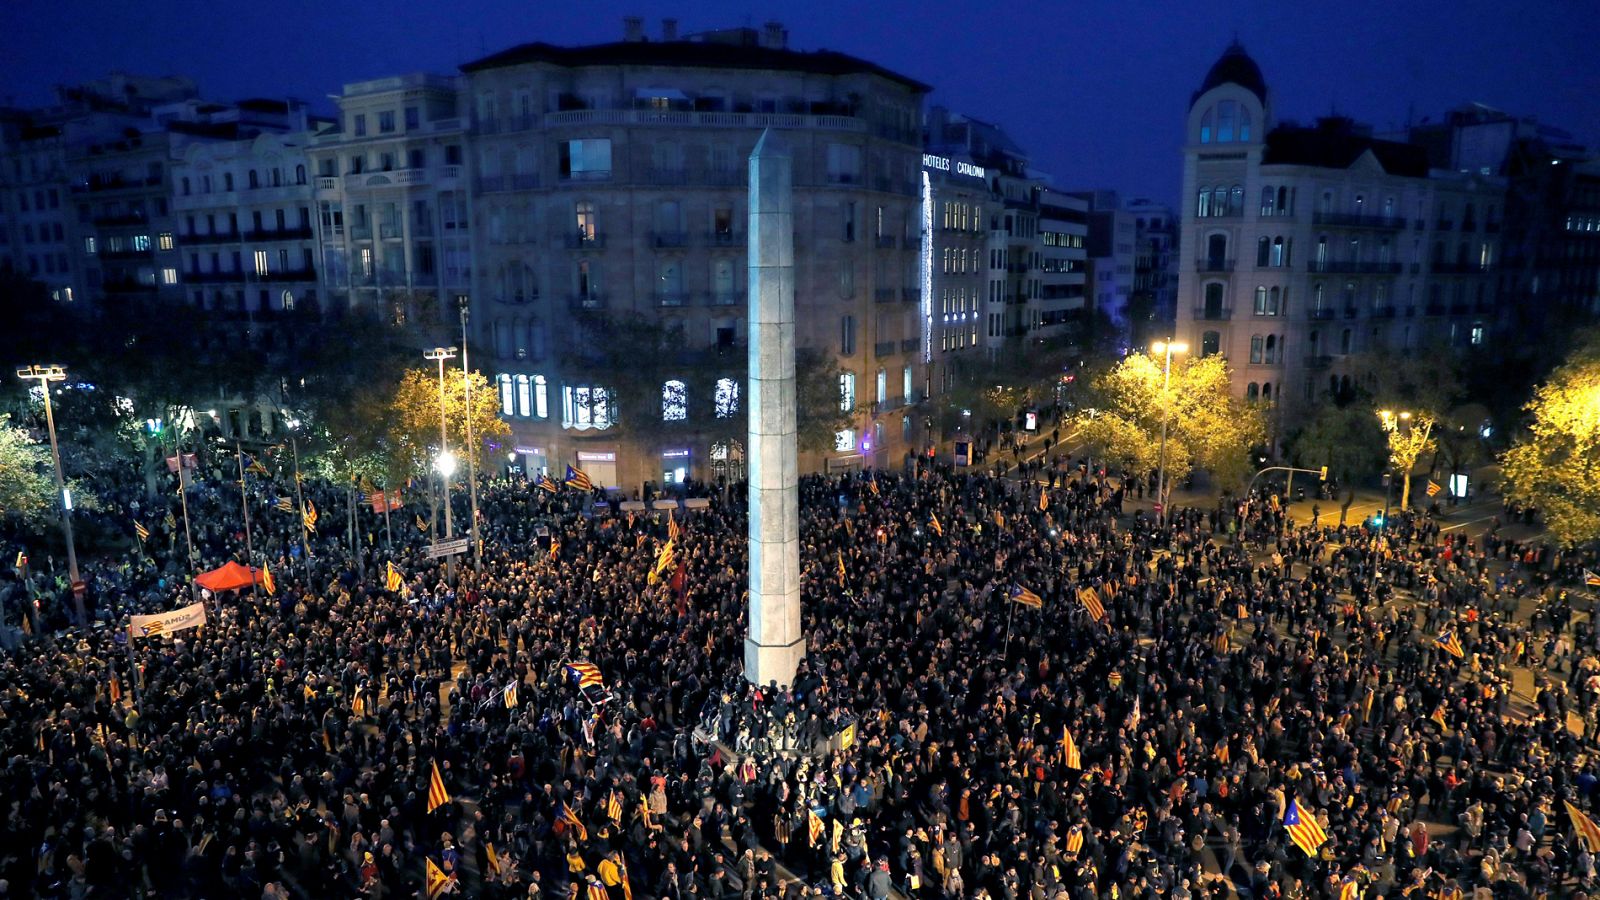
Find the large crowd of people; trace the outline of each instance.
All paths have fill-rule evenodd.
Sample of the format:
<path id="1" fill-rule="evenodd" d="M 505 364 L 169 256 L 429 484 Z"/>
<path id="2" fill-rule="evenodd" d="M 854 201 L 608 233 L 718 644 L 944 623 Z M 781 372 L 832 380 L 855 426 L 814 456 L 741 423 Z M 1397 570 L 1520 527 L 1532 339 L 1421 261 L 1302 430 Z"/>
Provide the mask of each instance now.
<path id="1" fill-rule="evenodd" d="M 44 572 L 0 584 L 7 609 L 43 596 L 40 632 L 0 659 L 0 897 L 333 897 L 850 898 L 1348 897 L 1583 896 L 1594 888 L 1596 848 L 1576 840 L 1566 803 L 1588 812 L 1600 801 L 1593 742 L 1600 731 L 1600 637 L 1564 587 L 1590 562 L 1402 515 L 1385 525 L 1294 526 L 1273 497 L 1239 497 L 1154 518 L 1116 475 L 1050 459 L 1020 479 L 918 463 L 904 472 L 805 477 L 799 482 L 807 655 L 791 685 L 750 685 L 743 677 L 746 506 L 739 485 L 708 491 L 709 505 L 671 515 L 623 512 L 601 493 L 485 479 L 479 494 L 481 553 L 458 556 L 454 582 L 426 551 L 434 518 L 420 488 L 386 518 L 363 505 L 351 526 L 345 486 L 303 484 L 322 519 L 305 549 L 288 471 L 247 478 L 252 545 L 274 584 L 208 597 L 189 583 L 195 570 L 246 556 L 238 485 L 224 465 L 196 472 L 187 494 L 197 561 L 188 561 L 174 482 L 126 496 L 128 552 L 84 556 L 92 623 L 72 625 L 62 584 Z M 128 615 L 173 610 L 200 599 L 208 610 L 204 627 L 130 639 Z M 574 676 L 580 661 L 597 669 L 600 685 Z M 1312 823 L 1326 840 L 1297 843 Z M 457 532 L 469 513 L 457 490 Z"/>

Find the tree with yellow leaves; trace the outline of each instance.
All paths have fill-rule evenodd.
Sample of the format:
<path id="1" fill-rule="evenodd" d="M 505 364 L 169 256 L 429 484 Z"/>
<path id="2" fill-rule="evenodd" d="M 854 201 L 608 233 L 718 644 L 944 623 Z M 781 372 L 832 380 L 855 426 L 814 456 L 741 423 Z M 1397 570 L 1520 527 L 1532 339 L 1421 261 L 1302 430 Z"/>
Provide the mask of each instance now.
<path id="1" fill-rule="evenodd" d="M 1600 337 L 1593 336 L 1541 385 L 1525 408 L 1532 416 L 1526 436 L 1502 456 L 1503 472 L 1509 497 L 1541 509 L 1550 532 L 1568 547 L 1600 538 Z"/>
<path id="2" fill-rule="evenodd" d="M 1419 458 L 1435 446 L 1433 439 L 1435 419 L 1431 413 L 1414 414 L 1407 412 L 1397 414 L 1384 409 L 1379 414 L 1386 432 L 1390 464 L 1393 470 L 1402 476 L 1402 495 L 1400 503 L 1402 509 L 1408 508 L 1412 472 Z"/>
<path id="3" fill-rule="evenodd" d="M 1079 434 L 1101 457 L 1135 477 L 1148 477 L 1159 466 L 1159 446 L 1163 419 L 1169 417 L 1166 457 L 1167 486 L 1180 482 L 1195 468 L 1207 471 L 1224 484 L 1241 484 L 1249 471 L 1249 450 L 1264 441 L 1265 427 L 1259 408 L 1230 395 L 1226 362 L 1219 356 L 1173 359 L 1169 386 L 1160 361 L 1144 354 L 1132 354 L 1095 381 L 1095 413 L 1084 420 Z"/>
<path id="4" fill-rule="evenodd" d="M 440 384 L 437 369 L 419 368 L 404 372 L 388 408 L 388 442 L 398 460 L 414 474 L 423 474 L 430 469 L 439 450 L 441 418 Z M 481 473 L 488 467 L 488 441 L 510 435 L 509 426 L 499 418 L 499 400 L 491 384 L 481 372 L 470 373 L 471 417 L 474 447 L 467 447 L 466 426 L 468 418 L 467 387 L 460 371 L 446 367 L 444 381 L 444 418 L 450 449 L 465 463 L 465 454 L 471 451 L 473 463 Z"/>

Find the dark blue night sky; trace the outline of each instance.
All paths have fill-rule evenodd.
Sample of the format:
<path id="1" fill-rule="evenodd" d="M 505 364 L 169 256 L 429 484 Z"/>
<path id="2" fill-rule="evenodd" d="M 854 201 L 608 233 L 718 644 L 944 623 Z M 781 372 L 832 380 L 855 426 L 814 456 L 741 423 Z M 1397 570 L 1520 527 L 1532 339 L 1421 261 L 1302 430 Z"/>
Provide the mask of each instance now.
<path id="1" fill-rule="evenodd" d="M 86 80 L 112 70 L 194 76 L 207 97 L 290 96 L 306 99 L 326 113 L 341 83 L 411 71 L 451 72 L 462 62 L 519 42 L 593 43 L 620 39 L 623 15 L 642 15 L 650 35 L 659 35 L 662 16 L 677 17 L 683 32 L 782 20 L 796 49 L 830 48 L 864 57 L 934 85 L 933 101 L 1004 126 L 1064 188 L 1110 188 L 1171 203 L 1178 191 L 1180 130 L 1190 94 L 1235 33 L 1260 64 L 1273 91 L 1279 117 L 1305 121 L 1334 109 L 1384 130 L 1474 100 L 1569 130 L 1583 143 L 1600 143 L 1600 11 L 1593 0 L 1509 3 L 1480 0 L 1360 2 L 1005 2 L 812 0 L 804 3 L 709 0 L 671 4 L 610 0 L 558 3 L 541 0 L 466 0 L 445 4 L 349 2 L 345 0 L 5 0 L 0 3 L 0 99 L 27 106 L 49 101 L 51 85 Z"/>

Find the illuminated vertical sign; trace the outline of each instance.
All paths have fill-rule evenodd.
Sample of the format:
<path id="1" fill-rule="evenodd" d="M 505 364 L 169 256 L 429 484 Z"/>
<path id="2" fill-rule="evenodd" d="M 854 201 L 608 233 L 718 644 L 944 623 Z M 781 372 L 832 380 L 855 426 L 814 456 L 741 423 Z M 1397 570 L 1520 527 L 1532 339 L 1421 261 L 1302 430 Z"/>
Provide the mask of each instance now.
<path id="1" fill-rule="evenodd" d="M 930 175 L 924 169 L 921 174 L 921 214 L 920 279 L 922 326 L 922 356 L 924 364 L 931 364 L 932 355 L 933 301 L 933 234 L 934 208 Z"/>

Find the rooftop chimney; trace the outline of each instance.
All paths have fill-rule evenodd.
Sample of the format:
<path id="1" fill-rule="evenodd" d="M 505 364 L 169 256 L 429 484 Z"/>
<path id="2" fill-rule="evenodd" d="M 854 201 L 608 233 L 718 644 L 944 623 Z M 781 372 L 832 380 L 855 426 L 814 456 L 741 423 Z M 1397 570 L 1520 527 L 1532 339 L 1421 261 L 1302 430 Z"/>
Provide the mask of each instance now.
<path id="1" fill-rule="evenodd" d="M 637 16 L 624 17 L 624 42 L 640 42 L 644 41 L 643 19 Z"/>
<path id="2" fill-rule="evenodd" d="M 761 42 L 762 46 L 769 49 L 783 49 L 787 47 L 787 31 L 779 21 L 768 21 L 764 26 Z"/>
<path id="3" fill-rule="evenodd" d="M 662 28 L 663 40 L 667 42 L 677 41 L 679 39 L 678 30 L 678 20 L 675 18 L 664 18 L 662 21 Z"/>

